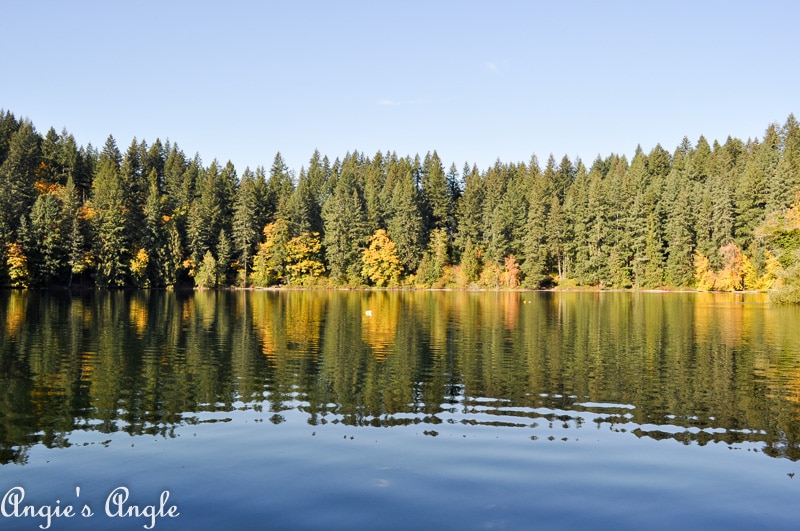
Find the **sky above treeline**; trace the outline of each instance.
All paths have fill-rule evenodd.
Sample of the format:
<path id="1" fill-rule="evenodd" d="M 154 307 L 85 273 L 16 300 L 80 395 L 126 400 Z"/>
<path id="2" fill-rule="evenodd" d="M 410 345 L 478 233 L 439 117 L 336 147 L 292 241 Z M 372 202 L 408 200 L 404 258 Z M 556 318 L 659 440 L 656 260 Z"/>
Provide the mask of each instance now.
<path id="1" fill-rule="evenodd" d="M 768 125 L 800 111 L 800 39 L 797 34 L 800 1 L 612 1 L 517 2 L 425 1 L 381 2 L 140 1 L 134 2 L 5 0 L 2 5 L 4 51 L 0 56 L 0 107 L 31 120 L 41 133 L 66 128 L 80 144 L 101 147 L 110 133 L 123 151 L 133 139 L 175 141 L 190 157 L 198 152 L 204 163 L 232 161 L 240 175 L 245 167 L 269 166 L 279 150 L 290 169 L 298 173 L 317 149 L 332 159 L 356 150 L 370 156 L 379 151 L 413 156 L 436 150 L 445 165 L 470 163 L 484 170 L 496 162 L 528 162 L 534 154 L 542 165 L 548 156 L 580 158 L 589 164 L 599 155 L 633 154 L 638 144 L 648 153 L 657 143 L 671 152 L 686 135 L 694 144 L 701 134 L 712 140 L 760 138 Z"/>

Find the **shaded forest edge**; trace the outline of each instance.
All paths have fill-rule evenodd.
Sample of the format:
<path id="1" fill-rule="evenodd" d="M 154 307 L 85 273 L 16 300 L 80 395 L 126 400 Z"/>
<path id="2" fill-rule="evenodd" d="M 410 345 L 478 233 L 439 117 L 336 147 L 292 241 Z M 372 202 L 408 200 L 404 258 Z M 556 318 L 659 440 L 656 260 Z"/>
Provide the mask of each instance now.
<path id="1" fill-rule="evenodd" d="M 132 141 L 124 154 L 110 135 L 101 149 L 79 145 L 68 131 L 39 133 L 31 122 L 0 109 L 0 285 L 15 288 L 69 286 L 122 288 L 259 286 L 491 288 L 550 288 L 748 290 L 769 291 L 774 302 L 800 302 L 800 130 L 793 114 L 783 124 L 770 124 L 761 139 L 714 141 L 684 139 L 671 154 L 659 145 L 646 154 L 639 148 L 631 160 L 613 153 L 590 164 L 550 156 L 542 168 L 534 155 L 528 163 L 497 163 L 483 171 L 468 164 L 446 170 L 436 151 L 415 157 L 379 152 L 372 156 L 354 151 L 332 161 L 316 151 L 298 174 L 288 168 L 278 152 L 270 168 L 245 168 L 240 176 L 231 162 L 204 164 L 198 155 L 189 158 L 175 143 Z"/>

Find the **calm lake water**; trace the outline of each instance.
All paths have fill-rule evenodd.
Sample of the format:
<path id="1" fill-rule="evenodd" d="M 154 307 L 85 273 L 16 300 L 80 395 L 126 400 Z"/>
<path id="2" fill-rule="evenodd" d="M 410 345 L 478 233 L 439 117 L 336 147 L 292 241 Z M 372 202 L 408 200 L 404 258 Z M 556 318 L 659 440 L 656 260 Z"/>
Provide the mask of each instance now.
<path id="1" fill-rule="evenodd" d="M 762 295 L 671 293 L 504 293 L 324 291 L 252 292 L 96 292 L 81 294 L 0 291 L 0 529 L 207 529 L 549 529 L 800 528 L 800 410 L 800 308 L 769 305 Z"/>

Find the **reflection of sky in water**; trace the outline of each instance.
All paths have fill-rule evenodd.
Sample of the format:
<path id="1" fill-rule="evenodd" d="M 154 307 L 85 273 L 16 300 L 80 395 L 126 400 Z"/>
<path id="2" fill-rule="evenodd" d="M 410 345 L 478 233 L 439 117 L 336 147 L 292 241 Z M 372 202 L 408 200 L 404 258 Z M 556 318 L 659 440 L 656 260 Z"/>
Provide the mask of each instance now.
<path id="1" fill-rule="evenodd" d="M 199 413 L 167 437 L 75 432 L 70 449 L 32 448 L 29 466 L 4 467 L 3 485 L 24 485 L 32 502 L 60 497 L 67 504 L 76 485 L 81 487 L 81 500 L 100 509 L 107 493 L 122 483 L 132 491 L 132 502 L 152 503 L 165 488 L 182 514 L 177 520 L 158 520 L 157 529 L 219 529 L 235 523 L 242 528 L 290 528 L 363 529 L 425 527 L 473 529 L 500 526 L 514 529 L 537 528 L 605 527 L 675 529 L 687 524 L 708 528 L 796 528 L 800 483 L 786 475 L 798 469 L 793 462 L 762 456 L 757 443 L 686 445 L 634 435 L 635 425 L 622 429 L 590 412 L 540 411 L 520 425 L 492 421 L 493 415 L 482 412 L 462 416 L 477 422 L 458 422 L 447 414 L 436 423 L 423 422 L 395 427 L 348 426 L 334 418 L 323 425 L 310 426 L 304 413 L 293 407 L 281 412 L 284 422 L 270 423 L 271 413 L 240 404 L 232 411 Z M 97 515 L 91 528 L 119 528 L 120 522 Z M 56 529 L 82 529 L 83 521 L 59 521 Z M 144 523 L 133 520 L 126 528 L 137 529 Z"/>

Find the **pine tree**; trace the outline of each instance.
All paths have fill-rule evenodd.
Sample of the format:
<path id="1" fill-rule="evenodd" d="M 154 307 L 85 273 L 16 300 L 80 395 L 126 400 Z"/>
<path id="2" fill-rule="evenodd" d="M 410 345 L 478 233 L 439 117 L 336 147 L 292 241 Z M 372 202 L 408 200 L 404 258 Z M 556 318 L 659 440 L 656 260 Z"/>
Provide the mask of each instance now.
<path id="1" fill-rule="evenodd" d="M 1 108 L 0 109 L 0 165 L 2 165 L 8 156 L 12 137 L 19 129 L 22 124 L 15 118 L 14 114 Z"/>
<path id="2" fill-rule="evenodd" d="M 425 249 L 423 218 L 421 212 L 417 193 L 412 172 L 408 171 L 405 175 L 398 180 L 393 191 L 390 216 L 388 222 L 388 235 L 396 245 L 399 258 L 404 269 L 408 272 L 415 272 Z"/>
<path id="3" fill-rule="evenodd" d="M 619 288 L 626 288 L 632 285 L 631 275 L 632 239 L 630 228 L 631 195 L 627 181 L 628 166 L 627 159 L 623 156 L 612 156 L 609 162 L 609 170 L 604 183 L 605 193 L 609 214 L 605 240 L 609 243 L 606 256 L 607 264 L 607 277 L 600 280 L 602 284 Z"/>
<path id="4" fill-rule="evenodd" d="M 386 225 L 385 219 L 386 215 L 384 205 L 381 196 L 381 192 L 384 188 L 386 183 L 386 175 L 381 152 L 378 152 L 364 172 L 364 197 L 366 213 L 367 230 L 371 235 L 377 230 Z"/>
<path id="5" fill-rule="evenodd" d="M 553 263 L 554 268 L 557 273 L 559 283 L 562 283 L 567 278 L 567 257 L 565 249 L 567 234 L 567 225 L 559 198 L 557 193 L 550 198 L 550 205 L 548 213 L 546 230 L 545 235 L 548 254 Z"/>
<path id="6" fill-rule="evenodd" d="M 298 184 L 290 196 L 287 209 L 287 214 L 290 227 L 290 233 L 294 237 L 304 233 L 312 231 L 312 218 L 319 215 L 318 211 L 319 209 L 315 202 L 308 178 L 303 168 L 298 178 Z"/>
<path id="7" fill-rule="evenodd" d="M 314 199 L 315 209 L 310 213 L 312 230 L 314 231 L 321 232 L 323 228 L 321 213 L 321 207 L 332 191 L 329 181 L 331 176 L 331 169 L 327 157 L 321 157 L 320 152 L 316 149 L 310 160 L 307 173 L 308 185 Z"/>
<path id="8" fill-rule="evenodd" d="M 86 256 L 84 229 L 81 214 L 81 202 L 78 196 L 78 191 L 75 185 L 72 174 L 67 177 L 66 185 L 61 192 L 61 232 L 66 253 L 67 277 L 67 285 L 71 286 L 73 279 L 73 275 L 81 275 L 86 269 Z"/>
<path id="9" fill-rule="evenodd" d="M 183 152 L 178 148 L 177 144 L 172 144 L 167 151 L 164 170 L 165 211 L 173 218 L 185 218 L 194 197 L 195 185 L 198 168 L 196 164 L 189 170 L 190 164 Z"/>
<path id="10" fill-rule="evenodd" d="M 255 176 L 248 168 L 244 172 L 234 200 L 233 219 L 233 247 L 239 257 L 240 265 L 243 271 L 243 286 L 247 287 L 248 268 L 253 255 L 253 250 L 258 240 L 258 200 Z"/>
<path id="11" fill-rule="evenodd" d="M 480 259 L 480 254 L 473 244 L 471 238 L 467 237 L 462 255 L 461 267 L 464 275 L 468 283 L 477 281 L 479 277 L 482 266 Z"/>
<path id="12" fill-rule="evenodd" d="M 267 193 L 266 200 L 270 210 L 270 215 L 269 219 L 273 221 L 279 219 L 289 220 L 289 201 L 294 189 L 294 185 L 288 169 L 279 151 L 276 154 L 272 164 L 267 182 Z"/>
<path id="13" fill-rule="evenodd" d="M 425 284 L 434 287 L 442 287 L 435 285 L 441 280 L 444 275 L 445 268 L 450 264 L 449 238 L 445 228 L 438 228 L 431 231 L 428 247 L 426 251 L 425 257 L 427 264 L 427 270 L 423 272 L 421 266 L 417 274 Z"/>
<path id="14" fill-rule="evenodd" d="M 33 206 L 30 216 L 30 247 L 25 249 L 33 285 L 48 286 L 61 279 L 64 273 L 64 266 L 66 262 L 66 251 L 61 230 L 61 206 L 55 195 L 48 193 L 38 197 Z"/>
<path id="15" fill-rule="evenodd" d="M 360 278 L 361 252 L 366 244 L 367 237 L 366 230 L 366 217 L 363 202 L 353 177 L 350 173 L 344 172 L 337 180 L 336 186 L 332 193 L 326 200 L 322 209 L 322 216 L 324 223 L 324 232 L 323 243 L 331 279 L 336 283 L 344 284 Z"/>
<path id="16" fill-rule="evenodd" d="M 567 191 L 574 181 L 575 175 L 575 168 L 570 160 L 568 156 L 564 155 L 553 177 L 552 185 L 553 187 L 553 191 L 559 198 L 562 204 L 563 204 Z"/>
<path id="17" fill-rule="evenodd" d="M 769 200 L 769 184 L 774 169 L 774 153 L 777 148 L 777 133 L 770 129 L 764 141 L 756 147 L 754 152 L 748 159 L 736 187 L 735 196 L 735 202 L 736 220 L 734 228 L 735 239 L 740 248 L 744 248 L 748 246 L 756 227 L 763 222 Z M 773 134 L 769 135 L 770 130 Z"/>
<path id="18" fill-rule="evenodd" d="M 485 247 L 488 258 L 495 261 L 501 261 L 509 250 L 510 240 L 506 226 L 506 213 L 502 211 L 501 207 L 503 199 L 506 195 L 508 180 L 508 173 L 498 159 L 492 168 L 485 173 L 484 181 L 486 190 L 482 206 L 482 223 Z"/>
<path id="19" fill-rule="evenodd" d="M 134 139 L 123 157 L 119 173 L 124 198 L 126 225 L 126 236 L 133 242 L 139 243 L 144 236 L 142 232 L 144 225 L 144 208 L 148 193 L 147 175 L 143 173 L 143 163 L 141 156 L 145 148 L 144 141 L 140 144 Z"/>
<path id="20" fill-rule="evenodd" d="M 145 271 L 144 282 L 147 286 L 158 287 L 168 285 L 174 285 L 176 271 L 169 272 L 173 262 L 170 258 L 166 231 L 164 226 L 165 220 L 162 211 L 162 203 L 158 188 L 158 176 L 156 168 L 151 168 L 149 175 L 149 190 L 143 211 L 145 217 L 141 247 L 148 256 L 148 263 Z"/>
<path id="21" fill-rule="evenodd" d="M 610 278 L 608 270 L 608 248 L 610 247 L 608 231 L 610 214 L 606 194 L 605 174 L 607 169 L 604 161 L 599 156 L 593 164 L 588 176 L 587 204 L 586 209 L 587 214 L 586 225 L 587 264 L 586 268 L 587 282 L 592 285 L 599 285 Z"/>
<path id="22" fill-rule="evenodd" d="M 189 249 L 195 262 L 199 261 L 201 257 L 205 255 L 206 251 L 216 251 L 217 238 L 222 227 L 222 201 L 217 184 L 219 180 L 217 162 L 213 161 L 209 168 L 200 174 L 197 187 L 198 195 L 191 205 L 188 215 L 187 233 L 189 240 Z"/>
<path id="23" fill-rule="evenodd" d="M 700 183 L 705 183 L 706 180 L 710 173 L 712 156 L 711 147 L 705 137 L 701 135 L 695 147 L 690 153 L 686 169 L 690 180 Z"/>
<path id="24" fill-rule="evenodd" d="M 103 287 L 123 287 L 126 283 L 130 258 L 130 242 L 126 233 L 125 196 L 120 176 L 120 166 L 121 156 L 113 136 L 109 136 L 98 161 L 97 174 L 93 182 L 91 207 L 93 212 L 94 243 L 97 262 L 97 284 Z"/>
<path id="25" fill-rule="evenodd" d="M 219 173 L 216 184 L 217 192 L 220 203 L 220 230 L 224 229 L 228 234 L 231 231 L 236 190 L 239 182 L 235 168 L 231 161 L 228 161 Z"/>
<path id="26" fill-rule="evenodd" d="M 0 216 L 13 233 L 19 225 L 21 216 L 27 214 L 35 201 L 37 195 L 34 186 L 36 179 L 36 172 L 41 160 L 41 151 L 40 147 L 41 139 L 30 122 L 24 120 L 15 132 L 10 136 L 7 155 L 0 166 Z"/>
<path id="27" fill-rule="evenodd" d="M 571 236 L 567 253 L 571 256 L 572 268 L 571 276 L 580 284 L 585 285 L 591 284 L 590 272 L 591 246 L 589 241 L 590 235 L 589 228 L 594 214 L 588 210 L 589 193 L 589 179 L 587 170 L 582 161 L 578 160 L 576 166 L 575 181 L 568 191 L 566 202 L 568 217 L 570 221 L 570 230 Z"/>
<path id="28" fill-rule="evenodd" d="M 422 201 L 422 213 L 424 217 L 424 225 L 426 232 L 438 229 L 447 229 L 453 210 L 452 198 L 441 161 L 436 151 L 426 154 L 422 167 L 421 183 Z"/>
<path id="29" fill-rule="evenodd" d="M 226 286 L 230 285 L 230 281 L 229 277 L 231 269 L 231 264 L 233 253 L 232 245 L 225 229 L 221 229 L 218 238 L 217 255 L 217 273 L 218 283 L 222 286 Z"/>
<path id="30" fill-rule="evenodd" d="M 667 177 L 665 191 L 663 198 L 666 221 L 664 232 L 666 254 L 664 275 L 666 284 L 678 287 L 687 287 L 691 284 L 694 273 L 692 258 L 694 251 L 694 241 L 693 226 L 691 214 L 691 194 L 688 180 L 682 170 L 674 167 Z"/>
<path id="31" fill-rule="evenodd" d="M 38 180 L 46 182 L 49 184 L 65 184 L 63 181 L 59 182 L 62 175 L 59 162 L 59 150 L 60 138 L 52 126 L 47 132 L 41 142 L 41 161 L 36 171 Z"/>
<path id="32" fill-rule="evenodd" d="M 165 173 L 166 159 L 168 151 L 168 145 L 166 148 L 161 142 L 158 137 L 151 146 L 147 147 L 143 141 L 141 145 L 142 150 L 146 149 L 141 155 L 143 169 L 142 174 L 148 177 L 148 187 L 151 180 L 151 176 L 155 171 L 155 181 L 159 194 L 163 194 L 165 189 Z"/>
<path id="33" fill-rule="evenodd" d="M 521 270 L 524 276 L 523 284 L 527 287 L 537 289 L 541 287 L 546 283 L 548 258 L 549 254 L 547 244 L 547 225 L 549 204 L 546 190 L 547 186 L 544 175 L 538 173 L 533 176 L 533 181 L 528 200 L 529 206 L 525 227 L 525 236 L 523 240 Z"/>
<path id="34" fill-rule="evenodd" d="M 661 232 L 661 224 L 657 211 L 651 211 L 648 216 L 647 221 L 645 243 L 643 255 L 644 263 L 641 280 L 641 286 L 645 288 L 656 288 L 663 285 L 664 253 Z"/>
<path id="35" fill-rule="evenodd" d="M 769 197 L 767 207 L 768 212 L 781 211 L 790 207 L 794 199 L 794 194 L 800 187 L 800 125 L 793 114 L 790 114 L 780 132 L 781 144 L 781 155 L 776 167 L 775 177 L 769 184 Z"/>

